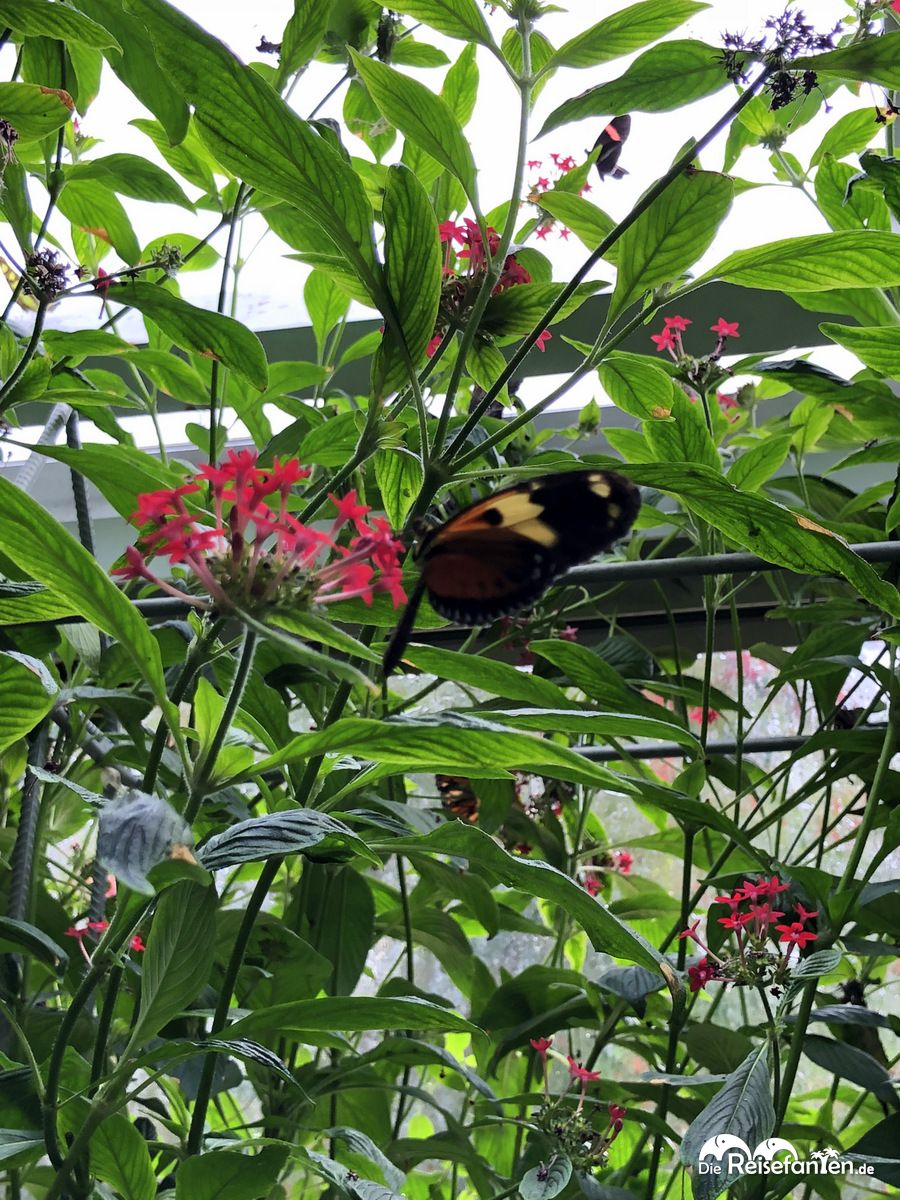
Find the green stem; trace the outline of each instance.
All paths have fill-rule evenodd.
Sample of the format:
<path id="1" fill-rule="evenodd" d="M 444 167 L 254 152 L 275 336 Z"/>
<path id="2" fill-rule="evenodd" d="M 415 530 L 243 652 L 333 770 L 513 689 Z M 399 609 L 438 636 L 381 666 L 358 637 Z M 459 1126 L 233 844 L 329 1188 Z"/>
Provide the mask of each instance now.
<path id="1" fill-rule="evenodd" d="M 203 799 L 205 789 L 214 772 L 218 755 L 224 743 L 245 688 L 251 670 L 257 642 L 257 635 L 252 629 L 244 628 L 241 654 L 219 722 L 205 753 L 201 757 L 195 768 L 188 800 L 184 812 L 185 819 L 191 824 L 196 817 Z"/>
<path id="2" fill-rule="evenodd" d="M 40 342 L 49 305 L 49 300 L 42 296 L 39 301 L 31 336 L 24 350 L 20 359 L 0 389 L 0 417 L 15 401 L 7 399 L 12 393 L 37 351 Z"/>
<path id="3" fill-rule="evenodd" d="M 460 343 L 458 355 L 452 371 L 434 438 L 433 453 L 436 458 L 441 454 L 460 381 L 464 370 L 467 357 L 484 312 L 509 251 L 518 217 L 518 203 L 523 187 L 529 135 L 529 119 L 533 85 L 531 77 L 531 26 L 529 18 L 520 14 L 518 21 L 518 31 L 522 54 L 522 68 L 520 77 L 516 81 L 519 92 L 519 122 L 517 152 L 510 205 L 497 253 L 488 259 L 486 273 L 468 318 Z"/>
<path id="4" fill-rule="evenodd" d="M 777 1135 L 784 1121 L 790 1098 L 803 1050 L 803 1044 L 818 986 L 818 980 L 812 979 L 805 985 L 793 1028 L 788 1058 L 781 1079 L 779 1103 L 776 1109 L 776 1119 L 773 1136 Z"/>
<path id="5" fill-rule="evenodd" d="M 764 84 L 769 72 L 767 67 L 746 89 L 721 118 L 680 156 L 672 166 L 644 195 L 629 213 L 601 242 L 562 290 L 543 316 L 515 351 L 505 368 L 459 430 L 443 458 L 448 461 L 455 457 L 503 387 L 514 375 L 544 329 L 560 310 L 593 268 L 609 250 L 638 219 L 694 161 L 697 156 L 733 119 L 749 103 Z"/>
<path id="6" fill-rule="evenodd" d="M 230 215 L 228 236 L 222 262 L 222 267 L 216 312 L 224 314 L 226 305 L 228 282 L 235 239 L 239 224 L 239 214 L 248 188 L 243 181 L 239 183 Z M 217 460 L 218 402 L 218 393 L 220 366 L 218 360 L 213 358 L 210 377 L 209 432 L 209 463 L 214 464 Z"/>

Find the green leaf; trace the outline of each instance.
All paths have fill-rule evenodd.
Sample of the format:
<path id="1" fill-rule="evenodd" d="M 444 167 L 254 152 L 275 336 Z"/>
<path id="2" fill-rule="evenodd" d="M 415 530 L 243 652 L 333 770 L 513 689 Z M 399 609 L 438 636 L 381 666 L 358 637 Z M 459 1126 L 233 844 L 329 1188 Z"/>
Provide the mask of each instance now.
<path id="1" fill-rule="evenodd" d="M 508 853 L 489 835 L 475 827 L 458 822 L 448 822 L 427 834 L 388 840 L 379 846 L 382 851 L 413 856 L 420 854 L 444 854 L 466 859 L 494 884 L 499 883 L 559 904 L 585 931 L 595 949 L 667 974 L 662 956 L 648 943 L 610 913 L 604 905 L 591 897 L 579 884 L 544 861 L 525 859 Z"/>
<path id="2" fill-rule="evenodd" d="M 584 68 L 599 65 L 617 57 L 631 53 L 672 31 L 691 16 L 710 5 L 692 0 L 642 0 L 605 18 L 563 44 L 552 58 L 551 65 Z"/>
<path id="3" fill-rule="evenodd" d="M 14 651 L 0 651 L 0 751 L 5 750 L 36 727 L 54 705 L 58 692 L 57 684 L 40 661 Z"/>
<path id="4" fill-rule="evenodd" d="M 426 348 L 434 335 L 442 282 L 442 257 L 436 218 L 428 196 L 412 171 L 400 163 L 388 168 L 382 203 L 382 220 L 385 228 L 384 273 L 393 319 L 385 312 L 386 324 L 385 335 L 372 363 L 372 393 L 378 399 L 406 384 L 424 357 Z M 393 323 L 399 324 L 400 339 Z"/>
<path id="5" fill-rule="evenodd" d="M 347 294 L 337 286 L 331 277 L 324 272 L 313 270 L 304 286 L 304 300 L 314 333 L 319 354 L 324 357 L 324 347 L 327 336 L 346 315 L 349 307 L 349 300 Z"/>
<path id="6" fill-rule="evenodd" d="M 671 420 L 652 420 L 645 423 L 644 434 L 657 460 L 661 462 L 697 462 L 717 471 L 721 470 L 719 455 L 707 425 L 700 400 L 691 400 L 677 385 L 671 384 Z M 715 404 L 714 396 L 711 403 Z"/>
<path id="7" fill-rule="evenodd" d="M 616 284 L 609 315 L 611 319 L 651 288 L 678 277 L 706 251 L 714 239 L 717 228 L 728 212 L 733 198 L 733 182 L 729 177 L 715 173 L 695 171 L 680 175 L 671 185 L 623 234 L 618 247 Z"/>
<path id="8" fill-rule="evenodd" d="M 693 1189 L 696 1200 L 713 1200 L 741 1174 L 727 1172 L 724 1160 L 720 1160 L 721 1170 L 700 1175 L 697 1170 L 701 1150 L 706 1141 L 716 1136 L 729 1135 L 741 1138 L 752 1149 L 772 1133 L 775 1123 L 775 1114 L 769 1092 L 768 1048 L 764 1043 L 753 1051 L 694 1120 L 685 1134 L 679 1153 L 680 1161 L 693 1170 Z"/>
<path id="9" fill-rule="evenodd" d="M 855 176 L 848 185 L 848 193 L 852 193 L 853 187 L 868 181 L 882 189 L 884 198 L 893 215 L 900 220 L 900 159 L 890 156 L 882 156 L 873 152 L 867 152 L 861 156 L 860 161 L 864 174 Z"/>
<path id="10" fill-rule="evenodd" d="M 821 162 L 815 178 L 816 199 L 823 214 L 833 230 L 862 229 L 890 230 L 890 217 L 887 205 L 878 191 L 871 187 L 852 187 L 853 180 L 860 177 L 850 164 L 838 162 L 832 155 L 826 153 Z"/>
<path id="11" fill-rule="evenodd" d="M 534 328 L 563 289 L 563 284 L 546 284 L 528 283 L 510 287 L 489 299 L 480 326 L 481 331 L 500 336 L 523 336 Z M 557 323 L 573 313 L 604 284 L 597 282 L 579 284 L 554 317 L 552 323 Z"/>
<path id="12" fill-rule="evenodd" d="M 157 1189 L 148 1143 L 131 1121 L 123 1113 L 114 1113 L 105 1117 L 90 1138 L 90 1163 L 92 1172 L 101 1180 L 110 1185 L 123 1200 L 154 1200 Z"/>
<path id="13" fill-rule="evenodd" d="M 270 1145 L 262 1147 L 257 1153 L 243 1153 L 233 1150 L 218 1150 L 188 1158 L 178 1167 L 175 1200 L 257 1200 L 274 1188 L 284 1166 L 287 1155 L 287 1147 Z"/>
<path id="14" fill-rule="evenodd" d="M 572 1177 L 573 1169 L 571 1161 L 565 1155 L 554 1154 L 548 1163 L 532 1169 L 525 1174 L 519 1184 L 518 1194 L 521 1200 L 552 1200 L 564 1190 Z"/>
<path id="15" fill-rule="evenodd" d="M 528 771 L 627 793 L 634 786 L 565 747 L 482 720 L 457 718 L 452 722 L 429 719 L 380 721 L 363 718 L 345 718 L 318 732 L 299 735 L 279 751 L 256 765 L 248 777 L 294 761 L 332 752 L 349 753 L 410 772 L 417 767 L 440 773 L 502 777 L 507 769 Z"/>
<path id="16" fill-rule="evenodd" d="M 327 31 L 334 0 L 293 0 L 293 11 L 283 30 L 278 68 L 275 78 L 275 90 L 281 92 L 288 80 L 314 57 L 319 49 Z"/>
<path id="17" fill-rule="evenodd" d="M 748 287 L 791 292 L 822 291 L 834 288 L 892 287 L 900 283 L 900 235 L 875 231 L 849 231 L 804 236 L 775 242 L 733 253 L 697 280 L 697 285 L 716 279 Z"/>
<path id="18" fill-rule="evenodd" d="M 375 102 L 385 117 L 408 138 L 457 178 L 471 201 L 477 207 L 476 172 L 471 148 L 457 120 L 444 100 L 416 81 L 375 60 L 360 55 L 350 49 L 352 61 Z"/>
<path id="19" fill-rule="evenodd" d="M 606 711 L 636 714 L 658 719 L 667 712 L 658 704 L 647 699 L 639 692 L 628 685 L 618 671 L 590 648 L 558 639 L 535 639 L 528 644 L 532 651 L 553 665 Z"/>
<path id="20" fill-rule="evenodd" d="M 140 614 L 109 578 L 93 557 L 72 537 L 70 533 L 34 500 L 6 479 L 0 477 L 0 495 L 4 516 L 0 526 L 0 549 L 34 579 L 44 584 L 61 599 L 73 605 L 78 612 L 118 641 L 137 666 L 140 676 L 149 684 L 158 703 L 169 707 L 158 645 Z"/>
<path id="21" fill-rule="evenodd" d="M 898 1102 L 891 1075 L 883 1065 L 861 1048 L 818 1035 L 807 1033 L 803 1039 L 803 1054 L 818 1066 L 839 1078 L 846 1079 L 875 1096 L 882 1102 L 896 1107 Z"/>
<path id="22" fill-rule="evenodd" d="M 419 496 L 423 480 L 423 471 L 421 460 L 413 453 L 402 448 L 378 450 L 374 458 L 375 476 L 385 512 L 392 528 L 400 530 L 412 505 Z"/>
<path id="23" fill-rule="evenodd" d="M 0 111 L 6 121 L 14 127 L 22 143 L 39 140 L 66 124 L 72 114 L 74 103 L 67 92 L 30 83 L 10 82 L 0 82 Z"/>
<path id="24" fill-rule="evenodd" d="M 3 185 L 0 189 L 0 213 L 11 226 L 21 251 L 26 255 L 32 253 L 33 241 L 33 216 L 25 169 L 18 160 L 14 159 L 7 164 L 3 177 Z"/>
<path id="25" fill-rule="evenodd" d="M 86 357 L 116 355 L 134 350 L 132 344 L 109 332 L 97 330 L 81 330 L 75 331 L 45 330 L 42 336 L 44 345 L 54 358 L 58 360 L 65 357 L 73 359 L 71 365 L 78 366 Z"/>
<path id="26" fill-rule="evenodd" d="M 467 41 L 473 41 L 489 47 L 493 45 L 493 40 L 483 14 L 474 0 L 404 0 L 393 6 L 394 11 L 424 22 L 445 35 Z"/>
<path id="27" fill-rule="evenodd" d="M 802 71 L 811 70 L 823 75 L 834 75 L 846 80 L 856 80 L 881 85 L 890 89 L 900 89 L 900 31 L 890 31 L 877 36 L 864 38 L 852 44 L 814 56 L 794 59 L 791 69 Z"/>
<path id="28" fill-rule="evenodd" d="M 129 1045 L 133 1047 L 149 1039 L 194 1001 L 208 980 L 215 947 L 215 916 L 218 900 L 215 889 L 190 881 L 181 881 L 166 889 L 160 897 L 142 959 L 142 979 L 140 1009 Z M 229 1036 L 235 1031 L 231 1026 Z"/>
<path id="29" fill-rule="evenodd" d="M 314 220 L 375 296 L 380 286 L 372 236 L 372 211 L 361 181 L 339 150 L 312 125 L 298 117 L 259 74 L 243 65 L 225 46 L 163 0 L 126 0 L 126 6 L 137 14 L 150 32 L 161 67 L 170 74 L 195 110 L 194 118 L 199 134 L 221 165 L 250 185 L 294 205 Z"/>
<path id="30" fill-rule="evenodd" d="M 177 182 L 165 171 L 154 163 L 136 155 L 122 153 L 109 155 L 101 158 L 81 161 L 65 168 L 66 180 L 95 180 L 116 192 L 144 201 L 173 204 L 194 211 L 194 206 Z"/>
<path id="31" fill-rule="evenodd" d="M 405 1029 L 421 1030 L 430 1029 L 457 1032 L 478 1033 L 477 1028 L 453 1011 L 421 999 L 371 996 L 339 996 L 303 1000 L 272 1006 L 254 1013 L 235 1022 L 228 1028 L 229 1038 L 263 1034 L 302 1037 L 305 1032 L 338 1030 L 342 1032 Z"/>
<path id="32" fill-rule="evenodd" d="M 790 433 L 770 435 L 758 444 L 743 452 L 730 467 L 727 473 L 727 480 L 738 488 L 745 491 L 758 491 L 780 468 L 784 462 L 790 449 L 792 438 Z"/>
<path id="33" fill-rule="evenodd" d="M 432 647 L 415 645 L 408 648 L 404 659 L 428 674 L 432 674 L 442 679 L 462 683 L 510 700 L 552 709 L 569 707 L 570 703 L 561 688 L 538 676 L 523 672 L 511 665 L 495 659 Z"/>
<path id="34" fill-rule="evenodd" d="M 822 333 L 832 341 L 842 346 L 858 357 L 867 366 L 892 379 L 900 378 L 900 334 L 896 325 L 880 327 L 865 327 L 861 328 L 825 322 L 819 326 Z"/>
<path id="35" fill-rule="evenodd" d="M 105 55 L 115 73 L 126 87 L 159 120 L 171 145 L 176 147 L 183 140 L 188 130 L 189 110 L 173 78 L 157 63 L 152 43 L 140 19 L 130 15 L 119 0 L 78 0 L 78 7 L 111 32 L 122 47 L 122 53 L 109 48 Z"/>
<path id="36" fill-rule="evenodd" d="M 243 863 L 315 849 L 315 859 L 342 861 L 353 855 L 359 855 L 380 867 L 380 861 L 346 825 L 325 813 L 307 809 L 293 809 L 288 811 L 273 813 L 239 822 L 206 842 L 199 854 L 200 861 L 210 871 Z"/>
<path id="37" fill-rule="evenodd" d="M 817 166 L 828 153 L 838 160 L 851 153 L 855 153 L 865 148 L 879 133 L 880 127 L 873 117 L 871 108 L 864 108 L 847 113 L 829 126 L 828 130 L 813 154 L 810 163 L 811 167 Z"/>
<path id="38" fill-rule="evenodd" d="M 701 755 L 700 743 L 694 735 L 683 727 L 671 721 L 624 713 L 604 713 L 578 707 L 552 710 L 546 708 L 524 709 L 508 709 L 504 711 L 504 721 L 511 727 L 549 733 L 554 732 L 579 733 L 602 739 L 625 739 L 673 741 L 690 749 L 693 754 Z"/>
<path id="39" fill-rule="evenodd" d="M 596 116 L 607 116 L 637 110 L 651 112 L 670 111 L 720 90 L 728 83 L 721 61 L 721 52 L 703 43 L 689 40 L 676 40 L 651 48 L 634 61 L 620 78 L 592 88 L 566 101 L 550 114 L 541 131 L 540 137 L 569 122 Z"/>
<path id="40" fill-rule="evenodd" d="M 52 38 L 65 42 L 75 41 L 100 49 L 111 47 L 121 51 L 119 44 L 109 31 L 101 25 L 78 12 L 61 4 L 51 4 L 43 0 L 0 0 L 0 23 L 26 36 L 40 36 Z"/>
<path id="41" fill-rule="evenodd" d="M 602 242 L 615 226 L 616 222 L 602 210 L 582 197 L 558 189 L 554 189 L 541 194 L 540 203 L 543 209 L 573 231 L 588 249 L 593 250 Z M 606 260 L 615 263 L 618 247 L 614 247 Z"/>
<path id="42" fill-rule="evenodd" d="M 716 528 L 732 541 L 771 563 L 805 575 L 839 576 L 844 578 L 869 602 L 896 617 L 900 617 L 900 595 L 895 587 L 879 577 L 872 567 L 852 551 L 843 539 L 807 518 L 757 494 L 741 491 L 708 468 L 694 464 L 628 466 L 626 474 L 636 482 L 668 492 L 679 497 L 687 509 Z"/>
<path id="43" fill-rule="evenodd" d="M 121 517 L 128 521 L 136 511 L 138 494 L 178 486 L 184 482 L 183 472 L 164 464 L 154 456 L 127 445 L 87 444 L 76 449 L 63 446 L 40 445 L 35 449 L 44 456 L 67 464 L 93 483 Z"/>
<path id="44" fill-rule="evenodd" d="M 70 180 L 59 195 L 57 203 L 61 213 L 77 228 L 111 244 L 127 264 L 134 265 L 140 257 L 140 246 L 125 209 L 116 195 L 104 184 L 91 180 Z"/>
<path id="45" fill-rule="evenodd" d="M 646 356 L 623 352 L 613 352 L 604 359 L 599 368 L 599 376 L 602 387 L 620 410 L 643 421 L 670 421 L 673 405 L 673 384 L 670 376 L 652 360 Z"/>
<path id="46" fill-rule="evenodd" d="M 456 62 L 451 66 L 446 74 L 441 94 L 460 126 L 464 127 L 472 117 L 477 99 L 479 73 L 474 42 L 470 42 L 461 52 Z"/>
<path id="47" fill-rule="evenodd" d="M 141 282 L 129 282 L 111 286 L 108 295 L 110 301 L 133 307 L 152 320 L 176 345 L 220 362 L 262 392 L 267 388 L 268 374 L 265 352 L 258 337 L 244 325 L 230 317 L 189 304 L 163 287 Z"/>
<path id="48" fill-rule="evenodd" d="M 8 1160 L 26 1152 L 38 1152 L 43 1153 L 45 1145 L 43 1133 L 37 1130 L 25 1130 L 2 1128 L 0 1132 L 0 1162 Z"/>
<path id="49" fill-rule="evenodd" d="M 151 139 L 165 161 L 180 175 L 206 193 L 212 194 L 216 193 L 216 183 L 212 168 L 212 162 L 194 127 L 189 127 L 184 137 L 176 144 L 171 143 L 167 132 L 159 121 L 137 118 L 129 123 L 144 133 Z"/>
<path id="50" fill-rule="evenodd" d="M 42 930 L 30 923 L 9 917 L 0 917 L 0 945 L 5 949 L 11 945 L 19 951 L 38 959 L 54 973 L 61 973 L 68 962 L 68 954 Z"/>

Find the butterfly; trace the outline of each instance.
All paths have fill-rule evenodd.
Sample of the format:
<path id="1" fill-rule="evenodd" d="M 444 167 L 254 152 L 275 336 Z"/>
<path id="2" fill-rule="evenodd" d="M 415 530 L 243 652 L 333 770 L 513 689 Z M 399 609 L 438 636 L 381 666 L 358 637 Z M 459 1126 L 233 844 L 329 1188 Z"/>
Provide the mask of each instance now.
<path id="1" fill-rule="evenodd" d="M 468 778 L 455 776 L 438 774 L 435 778 L 435 783 L 441 799 L 441 805 L 446 813 L 468 823 L 476 823 L 478 818 L 479 799 Z"/>
<path id="2" fill-rule="evenodd" d="M 435 612 L 462 626 L 484 625 L 532 605 L 564 572 L 612 546 L 630 529 L 640 510 L 640 493 L 635 485 L 616 473 L 596 469 L 545 475 L 505 488 L 464 508 L 439 527 L 424 533 L 413 556 L 422 573 L 411 593 L 405 611 L 388 644 L 383 663 L 385 678 L 398 666 L 413 628 L 418 607 L 425 592 Z"/>
<path id="3" fill-rule="evenodd" d="M 595 164 L 601 179 L 609 175 L 615 178 L 620 178 L 629 172 L 617 165 L 625 141 L 630 134 L 631 120 L 630 114 L 614 117 L 603 130 L 595 143 L 593 150 L 600 148 Z"/>

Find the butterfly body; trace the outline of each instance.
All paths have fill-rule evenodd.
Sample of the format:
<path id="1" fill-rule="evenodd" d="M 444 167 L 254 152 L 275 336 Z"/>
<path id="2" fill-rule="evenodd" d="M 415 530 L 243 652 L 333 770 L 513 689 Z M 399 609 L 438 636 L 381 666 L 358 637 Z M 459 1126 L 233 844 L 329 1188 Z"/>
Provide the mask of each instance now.
<path id="1" fill-rule="evenodd" d="M 595 165 L 601 178 L 608 176 L 620 178 L 629 173 L 617 165 L 625 141 L 630 133 L 631 123 L 631 115 L 623 115 L 614 118 L 603 130 L 594 145 L 594 149 L 600 148 Z"/>
<path id="2" fill-rule="evenodd" d="M 613 545 L 632 526 L 641 505 L 638 489 L 622 476 L 602 470 L 585 470 L 538 477 L 506 488 L 469 506 L 423 536 L 413 557 L 423 573 L 385 654 L 385 674 L 389 673 L 399 662 L 412 628 L 418 603 L 425 592 L 436 612 L 462 626 L 485 625 L 531 605 L 565 572 Z"/>

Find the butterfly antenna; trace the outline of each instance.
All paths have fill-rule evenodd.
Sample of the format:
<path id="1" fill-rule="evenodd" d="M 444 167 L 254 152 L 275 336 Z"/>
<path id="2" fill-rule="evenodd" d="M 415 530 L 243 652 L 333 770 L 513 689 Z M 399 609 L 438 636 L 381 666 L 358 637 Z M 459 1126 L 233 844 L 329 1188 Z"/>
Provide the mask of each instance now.
<path id="1" fill-rule="evenodd" d="M 383 659 L 383 674 L 385 681 L 400 663 L 413 630 L 419 607 L 425 591 L 424 577 L 420 576 L 408 598 L 405 609 L 387 644 Z"/>

